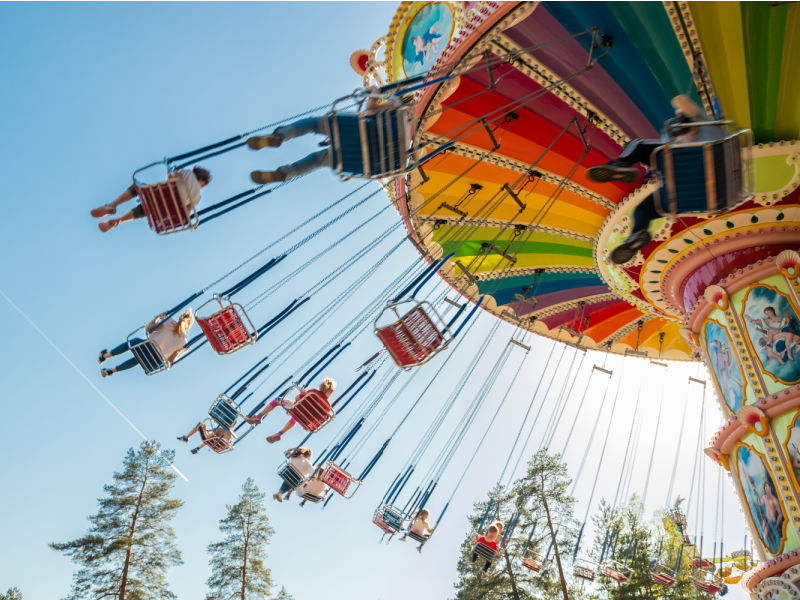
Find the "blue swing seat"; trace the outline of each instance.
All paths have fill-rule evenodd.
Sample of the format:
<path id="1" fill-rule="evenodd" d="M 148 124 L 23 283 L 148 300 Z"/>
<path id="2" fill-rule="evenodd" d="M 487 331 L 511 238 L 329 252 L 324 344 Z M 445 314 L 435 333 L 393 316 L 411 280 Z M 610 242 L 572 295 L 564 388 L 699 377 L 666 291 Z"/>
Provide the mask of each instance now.
<path id="1" fill-rule="evenodd" d="M 662 186 L 653 193 L 656 210 L 663 216 L 679 214 L 704 213 L 718 214 L 730 210 L 747 200 L 752 194 L 752 168 L 750 160 L 743 155 L 742 149 L 750 148 L 752 135 L 751 130 L 741 130 L 719 140 L 693 143 L 667 143 L 654 150 L 651 156 L 651 168 L 661 174 Z"/>
<path id="2" fill-rule="evenodd" d="M 220 394 L 216 400 L 212 404 L 208 412 L 209 417 L 220 426 L 232 431 L 240 415 L 240 411 L 238 405 L 230 398 L 224 394 Z"/>
<path id="3" fill-rule="evenodd" d="M 382 519 L 385 524 L 396 531 L 401 529 L 405 520 L 403 513 L 400 509 L 390 505 L 385 505 L 382 509 Z"/>
<path id="4" fill-rule="evenodd" d="M 299 487 L 303 482 L 305 478 L 291 465 L 286 462 L 278 471 L 278 475 L 293 489 Z"/>
<path id="5" fill-rule="evenodd" d="M 391 107 L 353 113 L 340 113 L 333 111 L 326 115 L 327 132 L 331 143 L 332 168 L 343 178 L 357 177 L 370 178 L 391 177 L 405 172 L 409 155 L 408 123 L 407 108 Z"/>
<path id="6" fill-rule="evenodd" d="M 149 339 L 141 341 L 135 342 L 131 339 L 138 330 L 128 336 L 127 342 L 129 350 L 138 363 L 142 368 L 146 375 L 152 375 L 169 369 L 171 365 L 163 355 L 161 351 L 155 343 Z"/>

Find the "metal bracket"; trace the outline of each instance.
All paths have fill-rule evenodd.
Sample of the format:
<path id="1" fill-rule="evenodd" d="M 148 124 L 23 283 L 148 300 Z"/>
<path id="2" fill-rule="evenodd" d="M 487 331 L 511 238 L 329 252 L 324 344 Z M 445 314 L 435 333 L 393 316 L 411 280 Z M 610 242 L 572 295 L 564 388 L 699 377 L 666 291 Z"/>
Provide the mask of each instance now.
<path id="1" fill-rule="evenodd" d="M 514 201 L 518 204 L 520 208 L 520 212 L 524 211 L 526 207 L 525 203 L 521 201 L 517 194 L 511 188 L 508 183 L 504 183 L 503 188 L 509 196 L 511 196 Z"/>
<path id="2" fill-rule="evenodd" d="M 439 206 L 439 209 L 443 208 L 449 210 L 454 213 L 460 215 L 461 218 L 466 218 L 468 215 L 468 213 L 454 206 L 453 206 L 446 202 L 442 202 Z"/>

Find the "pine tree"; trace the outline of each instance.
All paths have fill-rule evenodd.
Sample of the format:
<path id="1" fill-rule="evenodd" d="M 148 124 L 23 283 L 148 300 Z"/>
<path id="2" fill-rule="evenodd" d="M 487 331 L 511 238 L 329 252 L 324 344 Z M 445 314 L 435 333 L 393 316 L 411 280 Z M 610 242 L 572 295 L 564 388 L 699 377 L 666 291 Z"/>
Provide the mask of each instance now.
<path id="1" fill-rule="evenodd" d="M 458 564 L 459 579 L 455 584 L 457 600 L 527 600 L 537 598 L 556 599 L 562 597 L 564 586 L 572 600 L 588 597 L 571 577 L 571 570 L 564 565 L 559 570 L 555 552 L 557 546 L 559 559 L 565 554 L 570 555 L 574 544 L 576 528 L 573 517 L 574 500 L 568 493 L 570 482 L 566 468 L 558 455 L 549 455 L 545 449 L 531 457 L 526 474 L 514 483 L 509 492 L 499 486 L 490 492 L 488 500 L 477 504 L 470 518 L 470 529 L 462 546 L 462 557 Z M 519 522 L 503 553 L 485 575 L 479 566 L 469 564 L 476 529 L 486 512 L 490 500 L 493 506 L 486 521 L 497 520 L 506 523 L 514 512 L 520 513 Z M 530 548 L 539 552 L 542 560 L 549 550 L 550 565 L 537 574 L 522 566 L 523 550 L 534 527 Z"/>
<path id="2" fill-rule="evenodd" d="M 268 596 L 272 583 L 269 569 L 264 566 L 263 559 L 265 555 L 264 549 L 273 532 L 264 508 L 265 493 L 260 492 L 252 479 L 248 478 L 242 486 L 242 492 L 237 503 L 233 505 L 227 505 L 227 516 L 220 521 L 219 529 L 225 536 L 222 541 L 210 544 L 208 548 L 211 558 L 212 575 L 206 582 L 212 591 L 206 596 L 207 600 L 227 600 L 235 596 L 241 600 L 261 598 Z M 282 590 L 285 599 L 292 598 Z"/>
<path id="3" fill-rule="evenodd" d="M 294 597 L 289 594 L 286 590 L 282 585 L 281 589 L 276 597 L 276 600 L 294 600 Z"/>
<path id="4" fill-rule="evenodd" d="M 103 487 L 107 496 L 98 500 L 99 511 L 88 518 L 91 524 L 86 536 L 64 543 L 51 543 L 50 547 L 68 555 L 82 567 L 74 575 L 69 600 L 83 600 L 107 598 L 118 600 L 159 600 L 176 597 L 168 588 L 165 578 L 167 567 L 181 564 L 181 555 L 174 543 L 174 533 L 169 523 L 183 503 L 179 500 L 168 497 L 176 477 L 169 465 L 174 456 L 174 451 L 161 451 L 157 442 L 143 442 L 137 450 L 129 449 L 123 461 L 123 471 L 113 474 L 114 482 Z"/>
<path id="5" fill-rule="evenodd" d="M 10 587 L 5 593 L 0 592 L 0 600 L 23 600 L 22 595 L 18 588 L 14 587 Z"/>

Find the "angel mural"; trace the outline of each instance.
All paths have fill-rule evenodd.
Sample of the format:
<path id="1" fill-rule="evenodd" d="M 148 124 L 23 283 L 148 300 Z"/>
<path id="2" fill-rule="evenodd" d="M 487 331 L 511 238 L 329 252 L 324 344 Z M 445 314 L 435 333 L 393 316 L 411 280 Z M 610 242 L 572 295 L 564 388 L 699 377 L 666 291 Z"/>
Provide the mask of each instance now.
<path id="1" fill-rule="evenodd" d="M 402 45 L 403 65 L 407 78 L 424 73 L 429 70 L 443 53 L 452 33 L 454 26 L 454 18 L 450 8 L 445 3 L 433 2 L 423 6 L 413 18 L 407 29 Z"/>
<path id="2" fill-rule="evenodd" d="M 744 316 L 747 333 L 764 371 L 787 384 L 800 381 L 800 320 L 786 297 L 774 288 L 758 285 L 750 289 L 745 301 Z"/>
<path id="3" fill-rule="evenodd" d="M 713 321 L 707 321 L 705 328 L 705 338 L 708 355 L 712 365 L 713 371 L 725 402 L 734 414 L 741 408 L 744 402 L 745 388 L 742 370 L 737 356 L 733 349 L 730 338 L 725 328 Z"/>

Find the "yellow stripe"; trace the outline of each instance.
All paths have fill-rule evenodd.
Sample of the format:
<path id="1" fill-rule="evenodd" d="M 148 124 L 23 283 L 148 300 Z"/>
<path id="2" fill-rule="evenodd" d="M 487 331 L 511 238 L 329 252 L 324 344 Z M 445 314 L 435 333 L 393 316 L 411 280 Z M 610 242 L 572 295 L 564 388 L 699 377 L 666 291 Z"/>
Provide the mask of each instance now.
<path id="1" fill-rule="evenodd" d="M 713 84 L 725 117 L 736 121 L 740 127 L 751 128 L 746 65 L 742 29 L 740 2 L 690 2 L 690 8 Z"/>
<path id="2" fill-rule="evenodd" d="M 800 85 L 797 80 L 800 73 L 800 4 L 789 4 L 788 9 L 783 51 L 777 114 L 776 133 L 776 138 L 785 140 L 796 139 L 800 137 Z"/>

